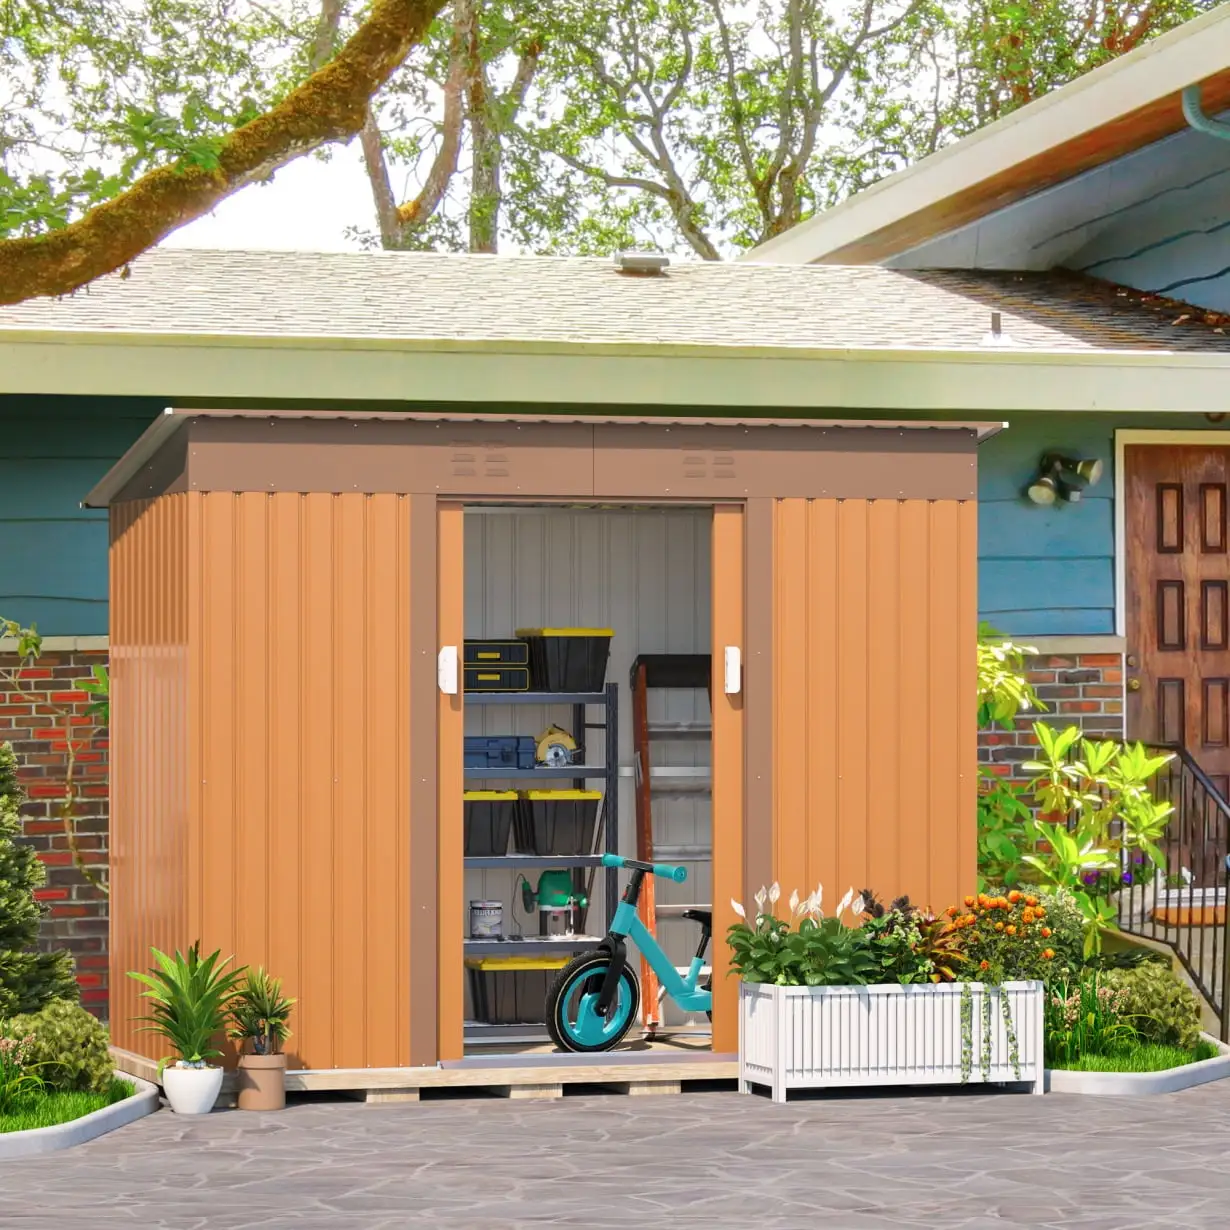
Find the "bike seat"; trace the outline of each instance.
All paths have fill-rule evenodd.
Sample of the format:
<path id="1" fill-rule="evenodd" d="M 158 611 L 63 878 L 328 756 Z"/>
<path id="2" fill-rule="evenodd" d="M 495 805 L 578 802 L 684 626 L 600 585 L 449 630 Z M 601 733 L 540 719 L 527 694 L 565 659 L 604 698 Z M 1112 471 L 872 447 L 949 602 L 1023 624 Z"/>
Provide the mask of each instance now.
<path id="1" fill-rule="evenodd" d="M 712 910 L 691 909 L 687 909 L 682 912 L 681 916 L 686 919 L 698 922 L 707 930 L 712 931 Z"/>

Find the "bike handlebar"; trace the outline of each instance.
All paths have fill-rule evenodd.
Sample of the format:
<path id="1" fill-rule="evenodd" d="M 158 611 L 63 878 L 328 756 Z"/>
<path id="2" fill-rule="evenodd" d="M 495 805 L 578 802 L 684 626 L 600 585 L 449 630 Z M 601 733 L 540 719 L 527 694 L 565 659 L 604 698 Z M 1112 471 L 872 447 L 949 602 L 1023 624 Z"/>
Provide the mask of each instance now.
<path id="1" fill-rule="evenodd" d="M 610 853 L 602 855 L 601 862 L 604 867 L 623 868 L 645 871 L 677 883 L 684 883 L 687 878 L 687 869 L 682 866 L 662 864 L 655 864 L 627 858 Z"/>

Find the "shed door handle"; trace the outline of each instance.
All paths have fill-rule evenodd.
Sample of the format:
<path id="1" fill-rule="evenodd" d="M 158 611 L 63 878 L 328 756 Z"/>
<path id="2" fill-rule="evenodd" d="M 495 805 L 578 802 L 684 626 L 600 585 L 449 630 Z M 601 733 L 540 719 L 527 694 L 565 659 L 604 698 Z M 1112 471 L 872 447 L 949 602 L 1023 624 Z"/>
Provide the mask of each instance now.
<path id="1" fill-rule="evenodd" d="M 444 646 L 438 652 L 438 683 L 440 691 L 447 695 L 456 695 L 458 691 L 458 650 L 456 646 Z"/>
<path id="2" fill-rule="evenodd" d="M 739 647 L 733 646 L 726 646 L 724 650 L 724 692 L 728 695 L 735 695 L 741 693 L 741 651 Z"/>

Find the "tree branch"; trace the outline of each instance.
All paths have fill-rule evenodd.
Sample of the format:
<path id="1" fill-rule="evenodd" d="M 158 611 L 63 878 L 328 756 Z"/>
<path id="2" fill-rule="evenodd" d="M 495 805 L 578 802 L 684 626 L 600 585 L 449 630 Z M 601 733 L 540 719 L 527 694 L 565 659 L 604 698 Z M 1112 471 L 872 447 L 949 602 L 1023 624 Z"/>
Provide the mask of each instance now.
<path id="1" fill-rule="evenodd" d="M 399 210 L 393 190 L 381 134 L 373 112 L 369 105 L 363 127 L 359 135 L 364 164 L 372 193 L 382 244 L 386 249 L 395 248 L 400 244 L 403 234 Z"/>
<path id="2" fill-rule="evenodd" d="M 176 229 L 202 216 L 245 185 L 265 178 L 289 162 L 324 145 L 352 139 L 364 126 L 370 98 L 391 76 L 426 33 L 445 0 L 374 0 L 370 13 L 334 59 L 301 84 L 273 108 L 220 140 L 214 158 L 182 158 L 148 173 L 118 197 L 92 209 L 69 226 L 48 233 L 0 241 L 0 304 L 16 303 L 35 296 L 67 294 L 124 265 Z"/>
<path id="3" fill-rule="evenodd" d="M 334 51 L 340 22 L 344 9 L 345 0 L 323 0 L 321 12 L 314 37 L 313 46 L 309 59 L 310 72 L 315 73 L 331 59 Z"/>
<path id="4" fill-rule="evenodd" d="M 757 174 L 754 157 L 744 123 L 744 108 L 739 94 L 737 75 L 729 29 L 722 10 L 723 0 L 708 0 L 718 27 L 727 84 L 731 99 L 730 108 L 733 132 L 741 163 L 750 184 L 759 201 L 763 182 L 763 178 Z"/>

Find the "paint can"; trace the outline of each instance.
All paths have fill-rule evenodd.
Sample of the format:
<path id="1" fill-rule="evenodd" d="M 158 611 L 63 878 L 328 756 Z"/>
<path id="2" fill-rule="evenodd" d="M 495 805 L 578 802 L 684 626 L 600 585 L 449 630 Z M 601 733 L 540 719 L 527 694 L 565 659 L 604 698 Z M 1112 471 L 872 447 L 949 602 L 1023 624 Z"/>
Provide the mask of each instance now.
<path id="1" fill-rule="evenodd" d="M 470 900 L 469 905 L 470 935 L 471 939 L 502 939 L 502 919 L 503 907 L 501 901 L 492 901 Z"/>

